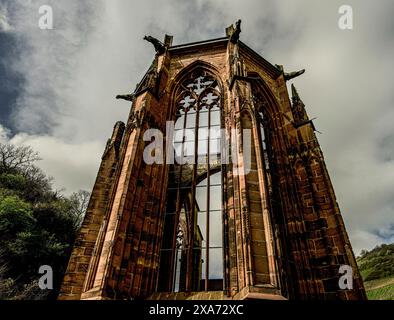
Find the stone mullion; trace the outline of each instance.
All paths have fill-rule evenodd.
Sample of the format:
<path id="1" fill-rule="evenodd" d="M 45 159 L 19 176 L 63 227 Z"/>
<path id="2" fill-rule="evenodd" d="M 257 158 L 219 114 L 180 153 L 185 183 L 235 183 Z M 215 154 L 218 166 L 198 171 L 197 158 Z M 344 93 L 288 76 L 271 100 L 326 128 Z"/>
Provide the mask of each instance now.
<path id="1" fill-rule="evenodd" d="M 196 109 L 195 132 L 194 139 L 195 137 L 194 152 L 193 174 L 191 184 L 192 188 L 191 193 L 190 220 L 189 219 L 190 224 L 187 257 L 187 263 L 186 267 L 187 271 L 186 278 L 186 291 L 192 291 L 192 280 L 193 268 L 192 264 L 193 260 L 194 242 L 195 228 L 195 224 L 196 192 L 196 185 L 198 165 L 198 130 L 199 126 L 200 106 L 200 102 L 197 100 Z M 208 275 L 205 276 L 208 277 Z"/>
<path id="2" fill-rule="evenodd" d="M 211 109 L 207 105 L 208 113 L 208 126 L 207 149 L 207 179 L 206 177 L 207 182 L 207 186 L 206 209 L 206 257 L 205 286 L 205 291 L 208 291 L 209 287 L 209 261 L 210 239 L 210 186 L 210 139 L 211 117 Z M 198 140 L 197 142 L 197 153 L 198 151 Z M 223 242 L 222 245 L 223 247 Z M 223 274 L 224 276 L 224 271 Z"/>

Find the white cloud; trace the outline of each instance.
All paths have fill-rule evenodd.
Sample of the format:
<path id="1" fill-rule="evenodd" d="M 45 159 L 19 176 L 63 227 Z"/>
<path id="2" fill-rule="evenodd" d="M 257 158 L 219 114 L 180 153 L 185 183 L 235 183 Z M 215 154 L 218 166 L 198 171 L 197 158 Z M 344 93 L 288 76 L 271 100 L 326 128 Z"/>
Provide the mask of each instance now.
<path id="1" fill-rule="evenodd" d="M 56 178 L 53 180 L 55 190 L 63 190 L 65 194 L 70 194 L 81 189 L 90 191 L 98 169 L 100 161 L 100 155 L 103 151 L 103 142 L 97 140 L 89 142 L 71 143 L 55 137 L 46 135 L 31 135 L 24 133 L 20 133 L 10 138 L 6 129 L 0 125 L 0 143 L 8 143 L 18 145 L 26 145 L 30 146 L 39 153 L 41 159 L 37 164 L 48 176 Z"/>
<path id="2" fill-rule="evenodd" d="M 0 5 L 0 32 L 8 32 L 12 30 L 13 30 L 12 26 L 10 25 L 8 17 L 8 12 L 5 6 L 1 4 Z"/>
<path id="3" fill-rule="evenodd" d="M 8 142 L 9 131 L 8 129 L 4 127 L 0 124 L 0 143 L 4 143 Z"/>
<path id="4" fill-rule="evenodd" d="M 17 102 L 14 117 L 17 126 L 21 132 L 14 140 L 32 144 L 45 159 L 42 164 L 59 186 L 66 186 L 68 190 L 91 187 L 105 142 L 111 133 L 114 121 L 126 119 L 129 106 L 127 102 L 114 100 L 115 94 L 131 92 L 153 59 L 153 48 L 141 39 L 146 33 L 161 38 L 166 33 L 173 34 L 175 43 L 194 41 L 223 36 L 225 27 L 239 18 L 243 19 L 241 39 L 273 63 L 284 64 L 286 69 L 291 71 L 306 67 L 307 73 L 294 81 L 311 117 L 319 117 L 315 122 L 318 129 L 324 133 L 319 137 L 349 234 L 356 251 L 371 243 L 371 246 L 390 238 L 390 231 L 385 226 L 394 224 L 393 205 L 394 176 L 393 163 L 388 155 L 394 155 L 393 144 L 383 142 L 393 135 L 394 112 L 389 110 L 394 101 L 390 71 L 394 69 L 394 44 L 392 16 L 394 7 L 391 1 L 347 1 L 354 8 L 354 31 L 341 31 L 337 25 L 340 1 L 251 1 L 200 0 L 193 2 L 172 0 L 163 5 L 162 1 L 133 2 L 120 0 L 108 1 L 46 1 L 54 10 L 54 30 L 38 30 L 38 3 L 19 0 L 11 5 L 15 32 L 20 40 L 21 56 L 15 57 L 12 67 L 24 74 L 26 82 Z M 375 230 L 387 230 L 384 238 L 376 236 Z"/>

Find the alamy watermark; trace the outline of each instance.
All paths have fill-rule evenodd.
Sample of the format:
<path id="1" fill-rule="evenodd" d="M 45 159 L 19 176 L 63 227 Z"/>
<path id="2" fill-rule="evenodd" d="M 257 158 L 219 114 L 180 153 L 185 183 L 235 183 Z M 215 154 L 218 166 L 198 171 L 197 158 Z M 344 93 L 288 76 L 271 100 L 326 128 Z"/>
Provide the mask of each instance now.
<path id="1" fill-rule="evenodd" d="M 53 271 L 51 266 L 47 265 L 41 265 L 39 269 L 39 274 L 44 274 L 39 278 L 38 285 L 41 290 L 47 290 L 45 289 L 52 290 L 53 288 Z"/>
<path id="2" fill-rule="evenodd" d="M 339 7 L 338 12 L 341 15 L 338 21 L 338 27 L 342 30 L 353 30 L 353 10 L 352 6 L 348 5 L 343 5 Z"/>
<path id="3" fill-rule="evenodd" d="M 166 121 L 166 132 L 164 135 L 159 129 L 149 129 L 144 132 L 143 139 L 146 142 L 150 142 L 145 148 L 143 154 L 143 159 L 146 164 L 177 164 L 181 165 L 190 164 L 208 164 L 212 165 L 227 164 L 233 164 L 234 175 L 244 175 L 249 173 L 251 168 L 252 133 L 250 128 L 241 130 L 233 129 L 229 132 L 225 129 L 221 128 L 198 128 L 198 130 L 185 128 L 181 129 L 176 129 L 176 124 L 172 121 Z M 164 140 L 167 142 L 165 146 Z"/>
<path id="4" fill-rule="evenodd" d="M 51 6 L 49 5 L 43 5 L 39 7 L 38 12 L 40 16 L 38 22 L 38 27 L 42 30 L 52 30 L 53 28 L 53 10 Z"/>
<path id="5" fill-rule="evenodd" d="M 341 274 L 338 285 L 341 290 L 352 290 L 353 288 L 353 270 L 351 266 L 347 265 L 341 265 L 339 269 L 339 274 Z"/>

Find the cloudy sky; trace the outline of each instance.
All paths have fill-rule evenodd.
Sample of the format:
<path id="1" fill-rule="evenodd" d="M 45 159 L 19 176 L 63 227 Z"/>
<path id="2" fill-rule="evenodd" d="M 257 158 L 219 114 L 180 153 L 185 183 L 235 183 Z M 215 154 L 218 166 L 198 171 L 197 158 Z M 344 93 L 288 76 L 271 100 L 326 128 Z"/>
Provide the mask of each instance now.
<path id="1" fill-rule="evenodd" d="M 369 249 L 380 243 L 394 241 L 394 93 L 392 73 L 394 69 L 394 4 L 392 0 L 369 1 L 257 0 L 249 1 L 199 0 L 193 1 L 173 0 L 169 1 L 73 0 L 0 0 L 0 141 L 29 144 L 42 155 L 40 166 L 55 179 L 55 186 L 70 193 L 79 189 L 91 190 L 105 143 L 116 120 L 126 120 L 128 112 L 128 102 L 114 100 L 115 94 L 131 92 L 150 64 L 154 54 L 151 45 L 142 40 L 145 33 L 162 39 L 165 33 L 174 35 L 174 45 L 223 36 L 225 27 L 241 18 L 243 22 L 241 39 L 272 63 L 283 64 L 288 71 L 304 68 L 308 70 L 295 83 L 311 117 L 317 117 L 316 127 L 322 133 L 319 137 L 349 234 L 356 253 L 363 248 Z M 354 15 L 354 29 L 345 31 L 338 28 L 339 7 L 344 4 L 352 5 Z M 42 30 L 38 28 L 40 5 L 51 5 L 54 15 L 54 30 Z"/>

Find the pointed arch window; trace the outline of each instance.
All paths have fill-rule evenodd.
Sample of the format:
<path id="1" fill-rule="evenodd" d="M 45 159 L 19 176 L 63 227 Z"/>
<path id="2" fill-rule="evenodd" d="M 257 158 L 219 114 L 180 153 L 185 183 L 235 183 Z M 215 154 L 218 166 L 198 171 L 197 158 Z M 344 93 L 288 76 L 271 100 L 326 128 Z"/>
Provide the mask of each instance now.
<path id="1" fill-rule="evenodd" d="M 222 200 L 221 147 L 221 91 L 218 81 L 209 73 L 200 69 L 189 74 L 179 87 L 175 99 L 176 117 L 173 143 L 175 163 L 170 169 L 162 247 L 160 253 L 160 263 L 158 287 L 158 291 L 207 291 L 223 289 L 223 257 Z"/>

